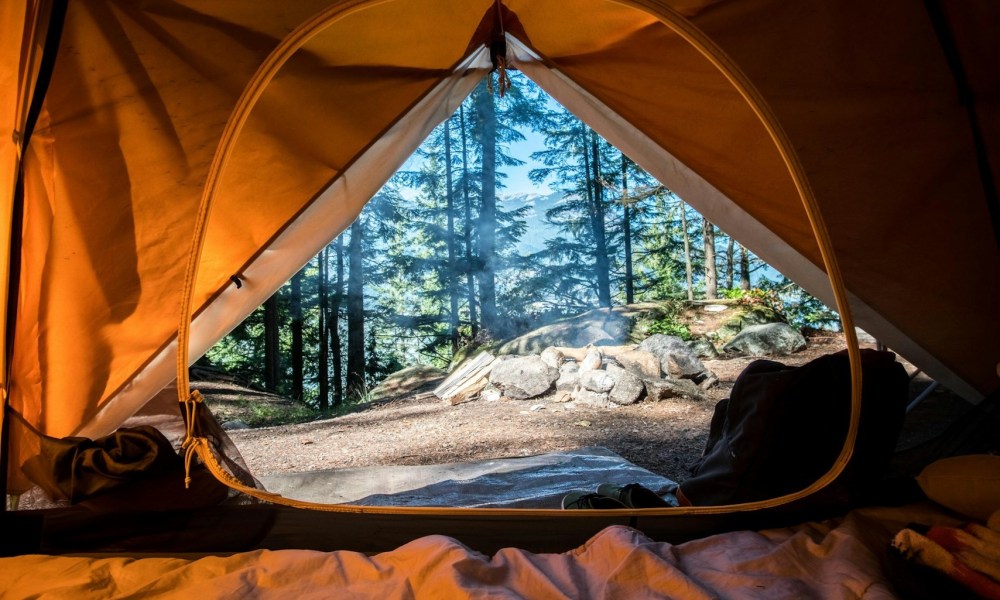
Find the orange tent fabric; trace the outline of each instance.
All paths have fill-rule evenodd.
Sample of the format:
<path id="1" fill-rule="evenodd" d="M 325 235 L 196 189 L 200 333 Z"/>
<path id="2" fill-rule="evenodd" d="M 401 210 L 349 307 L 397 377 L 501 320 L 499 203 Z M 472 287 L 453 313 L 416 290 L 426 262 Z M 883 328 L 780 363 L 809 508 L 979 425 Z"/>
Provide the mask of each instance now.
<path id="1" fill-rule="evenodd" d="M 104 435 L 112 430 L 173 379 L 182 282 L 199 203 L 216 154 L 231 151 L 210 212 L 194 297 L 192 359 L 225 334 L 352 220 L 379 186 L 491 67 L 487 46 L 500 35 L 508 40 L 508 58 L 685 199 L 761 256 L 828 302 L 832 297 L 789 164 L 801 165 L 827 225 L 859 325 L 935 377 L 974 401 L 997 387 L 1000 342 L 1000 259 L 969 119 L 931 16 L 922 3 L 827 0 L 793 5 L 769 0 L 379 0 L 217 3 L 200 0 L 129 2 L 94 0 L 70 3 L 48 94 L 23 162 L 24 217 L 16 316 L 9 385 L 10 406 L 48 435 Z M 1000 48 L 990 26 L 1000 21 L 996 2 L 943 3 L 944 15 L 976 101 L 973 106 L 993 174 L 1000 163 L 1000 77 L 993 64 Z M 21 58 L 25 17 L 17 7 L 0 10 L 4 54 L 0 58 L 0 193 L 9 214 L 18 99 L 9 83 L 26 81 Z M 221 144 L 226 125 L 259 92 L 231 144 Z M 294 49 L 280 69 L 269 72 L 269 58 Z M 789 140 L 788 149 L 775 145 L 774 127 Z"/>

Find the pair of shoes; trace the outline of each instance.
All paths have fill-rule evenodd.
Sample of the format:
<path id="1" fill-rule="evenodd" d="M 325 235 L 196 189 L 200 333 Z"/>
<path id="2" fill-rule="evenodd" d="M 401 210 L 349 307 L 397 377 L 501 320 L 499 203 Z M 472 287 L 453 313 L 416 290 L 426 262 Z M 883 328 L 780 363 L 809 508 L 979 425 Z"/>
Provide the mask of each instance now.
<path id="1" fill-rule="evenodd" d="M 654 492 L 637 483 L 620 486 L 613 484 L 606 483 L 598 486 L 597 494 L 616 501 L 626 507 L 631 508 L 662 508 L 679 506 L 661 497 Z"/>
<path id="2" fill-rule="evenodd" d="M 567 494 L 563 497 L 561 504 L 562 509 L 624 509 L 628 507 L 618 500 L 613 498 L 590 492 L 575 491 Z"/>

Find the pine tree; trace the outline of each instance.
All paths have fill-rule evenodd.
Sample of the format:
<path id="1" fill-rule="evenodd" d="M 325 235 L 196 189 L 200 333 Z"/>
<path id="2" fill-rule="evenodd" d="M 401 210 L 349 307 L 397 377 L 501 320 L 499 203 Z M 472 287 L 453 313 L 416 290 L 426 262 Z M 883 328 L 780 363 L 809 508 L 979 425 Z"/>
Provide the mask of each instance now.
<path id="1" fill-rule="evenodd" d="M 364 230 L 360 218 L 351 225 L 348 247 L 347 322 L 348 339 L 347 344 L 347 396 L 357 398 L 365 392 L 365 362 L 364 277 L 364 261 L 362 250 Z"/>
<path id="2" fill-rule="evenodd" d="M 449 297 L 449 331 L 452 355 L 458 351 L 460 339 L 459 326 L 459 270 L 457 262 L 456 235 L 455 193 L 452 170 L 451 117 L 444 124 L 444 146 L 445 192 L 447 200 L 446 212 L 447 222 L 447 285 Z"/>
<path id="3" fill-rule="evenodd" d="M 280 352 L 279 307 L 278 302 L 279 290 L 272 294 L 264 304 L 264 388 L 271 393 L 277 393 L 280 383 Z"/>
<path id="4" fill-rule="evenodd" d="M 745 291 L 750 290 L 752 286 L 751 281 L 750 268 L 749 251 L 744 246 L 740 245 L 740 273 L 741 289 Z"/>
<path id="5" fill-rule="evenodd" d="M 329 343 L 333 367 L 333 397 L 332 402 L 333 406 L 338 406 L 344 402 L 344 384 L 342 340 L 340 331 L 341 315 L 341 307 L 344 296 L 345 278 L 344 245 L 343 233 L 334 242 L 337 275 L 329 318 Z"/>
<path id="6" fill-rule="evenodd" d="M 605 177 L 606 169 L 602 159 L 607 153 L 602 149 L 606 144 L 567 111 L 560 109 L 548 112 L 536 127 L 546 135 L 546 149 L 532 155 L 544 165 L 531 171 L 530 178 L 540 184 L 551 180 L 550 186 L 565 193 L 563 201 L 546 213 L 546 219 L 561 230 L 563 235 L 547 242 L 544 260 L 550 272 L 548 293 L 560 310 L 567 312 L 582 309 L 593 305 L 610 306 L 610 270 L 606 222 L 606 207 L 602 182 L 615 176 Z"/>
<path id="7" fill-rule="evenodd" d="M 293 399 L 300 401 L 304 399 L 304 377 L 303 370 L 304 366 L 302 293 L 302 282 L 305 273 L 301 270 L 292 277 L 289 295 L 291 318 L 291 332 L 292 336 L 291 351 L 292 384 L 291 393 Z"/>
<path id="8" fill-rule="evenodd" d="M 479 332 L 480 324 L 477 308 L 475 280 L 475 260 L 472 248 L 472 233 L 473 229 L 472 208 L 472 200 L 470 192 L 470 180 L 471 174 L 468 153 L 468 133 L 465 116 L 466 110 L 464 102 L 459 108 L 459 128 L 461 139 L 461 165 L 462 197 L 464 213 L 463 231 L 464 251 L 463 269 L 465 274 L 468 312 L 469 313 L 470 337 L 475 340 Z"/>
<path id="9" fill-rule="evenodd" d="M 493 93 L 487 86 L 480 84 L 473 93 L 477 120 L 478 142 L 481 149 L 481 196 L 479 208 L 477 229 L 478 235 L 478 270 L 479 303 L 482 327 L 490 337 L 498 334 L 499 324 L 497 318 L 495 270 L 496 266 L 496 191 L 497 187 L 496 168 L 496 140 L 497 126 Z"/>
<path id="10" fill-rule="evenodd" d="M 328 319 L 329 303 L 328 293 L 329 277 L 329 246 L 322 249 L 317 257 L 318 265 L 318 303 L 317 307 L 318 321 L 318 395 L 317 400 L 318 408 L 322 411 L 328 410 L 330 403 L 329 345 Z"/>
<path id="11" fill-rule="evenodd" d="M 684 255 L 686 282 L 687 298 L 690 302 L 694 300 L 693 274 L 693 263 L 691 249 L 691 245 L 687 217 L 687 205 L 681 201 L 681 215 L 683 235 Z"/>
<path id="12" fill-rule="evenodd" d="M 710 300 L 717 298 L 717 274 L 714 225 L 703 217 L 703 241 L 704 263 L 705 298 Z"/>
<path id="13" fill-rule="evenodd" d="M 629 197 L 628 178 L 628 159 L 622 152 L 621 157 L 621 202 L 623 213 L 622 217 L 625 272 L 624 284 L 626 300 L 626 304 L 633 304 L 635 299 L 632 247 L 631 218 L 630 204 L 634 201 Z"/>

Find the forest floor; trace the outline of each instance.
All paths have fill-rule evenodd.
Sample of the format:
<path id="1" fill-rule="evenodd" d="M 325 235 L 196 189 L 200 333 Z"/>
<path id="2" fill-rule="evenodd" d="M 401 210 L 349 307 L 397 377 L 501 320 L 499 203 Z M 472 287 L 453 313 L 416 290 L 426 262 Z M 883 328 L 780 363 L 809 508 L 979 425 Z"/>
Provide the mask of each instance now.
<path id="1" fill-rule="evenodd" d="M 527 400 L 471 401 L 451 407 L 424 392 L 434 384 L 408 394 L 363 406 L 344 416 L 299 424 L 229 431 L 254 475 L 382 465 L 424 465 L 527 456 L 591 446 L 607 447 L 631 462 L 675 481 L 683 481 L 703 452 L 715 403 L 728 396 L 737 377 L 753 359 L 743 357 L 703 361 L 720 379 L 719 384 L 708 391 L 711 401 L 676 399 L 609 408 L 582 405 L 574 407 L 551 402 L 551 396 Z M 909 414 L 900 447 L 907 447 L 939 433 L 950 420 L 970 405 L 943 390 L 936 392 Z M 835 333 L 810 338 L 807 350 L 777 360 L 789 365 L 801 365 L 817 357 L 844 348 L 843 338 Z M 929 382 L 922 374 L 913 380 L 912 398 Z M 221 389 L 207 396 L 217 412 Z M 904 363 L 911 374 L 914 366 Z"/>

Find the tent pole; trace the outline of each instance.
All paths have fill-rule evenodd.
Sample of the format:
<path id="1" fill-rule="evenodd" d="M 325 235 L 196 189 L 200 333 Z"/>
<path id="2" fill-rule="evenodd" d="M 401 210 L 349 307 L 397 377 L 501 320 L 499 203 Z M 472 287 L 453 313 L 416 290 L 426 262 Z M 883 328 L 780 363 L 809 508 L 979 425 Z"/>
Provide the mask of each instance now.
<path id="1" fill-rule="evenodd" d="M 5 369 L 0 412 L 0 495 L 3 499 L 1 511 L 8 510 L 7 502 L 9 455 L 8 447 L 10 436 L 8 415 L 10 376 L 14 348 L 21 261 L 24 202 L 23 171 L 23 157 L 17 161 L 15 177 L 15 189 L 12 206 L 8 274 L 8 290 L 6 310 L 6 338 L 4 342 Z M 37 75 L 19 141 L 21 158 L 28 146 L 50 83 L 57 55 L 69 0 L 53 0 L 50 7 L 48 25 L 45 31 L 45 39 Z"/>
<path id="2" fill-rule="evenodd" d="M 917 397 L 912 400 L 905 410 L 907 414 L 928 397 L 939 386 L 939 382 L 933 380 Z"/>
<path id="3" fill-rule="evenodd" d="M 981 183 L 997 246 L 1000 250 L 1000 201 L 989 160 L 989 156 L 976 109 L 976 102 L 958 49 L 945 12 L 942 8 L 939 0 L 924 0 L 925 7 L 930 19 L 940 46 L 956 84 L 960 103 L 965 109 L 971 131 Z"/>

